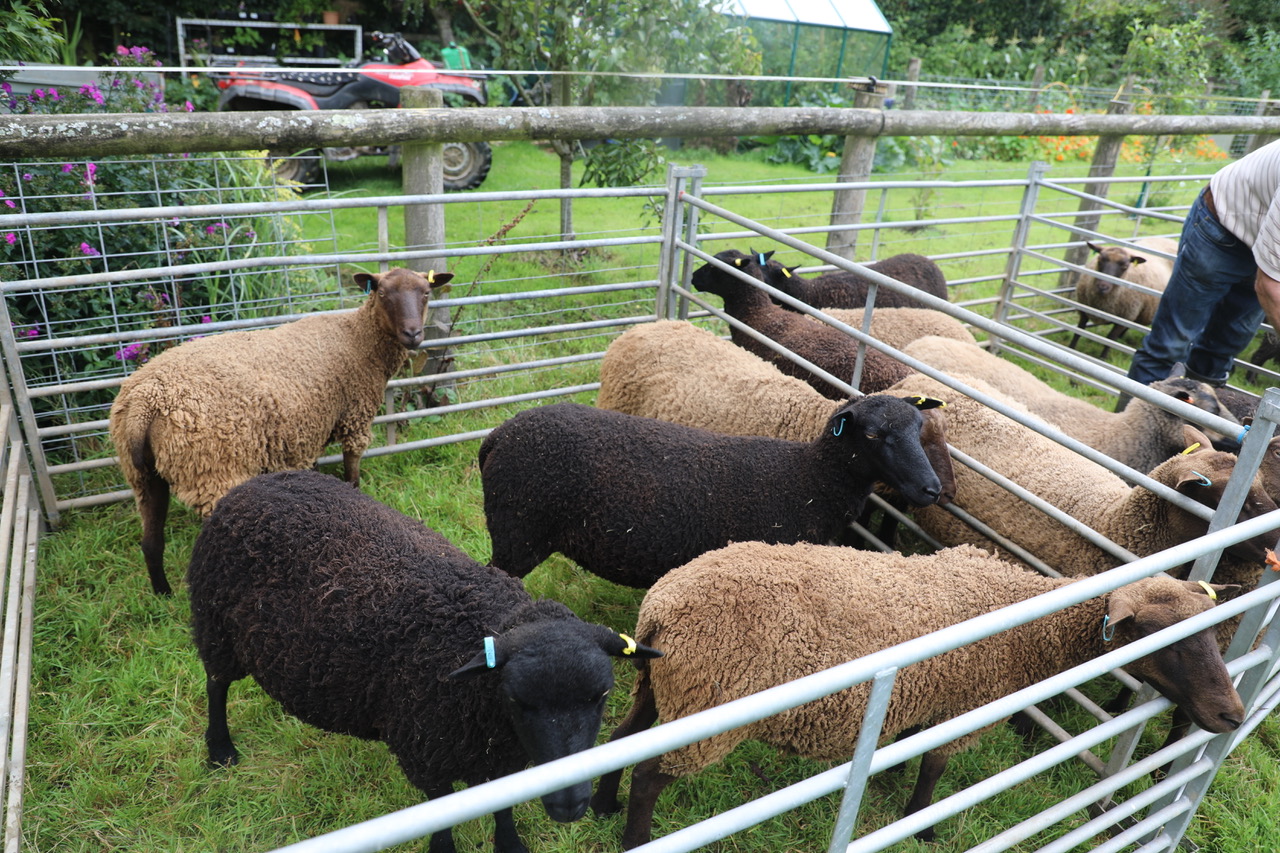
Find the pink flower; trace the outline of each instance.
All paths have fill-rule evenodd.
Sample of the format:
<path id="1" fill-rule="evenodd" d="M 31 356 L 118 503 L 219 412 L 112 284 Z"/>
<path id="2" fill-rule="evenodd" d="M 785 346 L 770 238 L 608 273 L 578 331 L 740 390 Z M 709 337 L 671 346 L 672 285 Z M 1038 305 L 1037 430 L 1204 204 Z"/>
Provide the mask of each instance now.
<path id="1" fill-rule="evenodd" d="M 14 245 L 17 240 L 16 234 L 13 232 L 6 232 L 4 236 L 5 241 L 9 245 Z"/>
<path id="2" fill-rule="evenodd" d="M 45 90 L 41 88 L 35 88 L 32 93 L 32 98 L 35 100 L 42 99 L 45 95 Z"/>
<path id="3" fill-rule="evenodd" d="M 6 207 L 12 208 L 16 208 L 16 203 L 9 199 L 4 199 L 4 203 Z"/>
<path id="4" fill-rule="evenodd" d="M 118 55 L 124 56 L 129 54 L 129 50 L 122 45 L 118 45 L 116 49 L 117 56 Z"/>
<path id="5" fill-rule="evenodd" d="M 62 99 L 56 88 L 50 88 L 49 92 L 51 99 L 56 102 Z"/>
<path id="6" fill-rule="evenodd" d="M 85 178 L 86 184 L 91 186 L 95 183 L 97 167 L 95 163 L 89 162 L 86 167 Z"/>
<path id="7" fill-rule="evenodd" d="M 64 163 L 61 168 L 62 173 L 66 174 L 71 172 L 75 169 L 75 164 L 69 163 Z"/>
<path id="8" fill-rule="evenodd" d="M 100 252 L 94 247 L 86 242 L 82 242 L 80 245 L 80 249 L 83 254 L 87 256 L 99 256 Z"/>
<path id="9" fill-rule="evenodd" d="M 190 112 L 194 112 L 194 106 L 190 100 L 186 100 L 184 103 L 184 107 L 185 111 Z"/>

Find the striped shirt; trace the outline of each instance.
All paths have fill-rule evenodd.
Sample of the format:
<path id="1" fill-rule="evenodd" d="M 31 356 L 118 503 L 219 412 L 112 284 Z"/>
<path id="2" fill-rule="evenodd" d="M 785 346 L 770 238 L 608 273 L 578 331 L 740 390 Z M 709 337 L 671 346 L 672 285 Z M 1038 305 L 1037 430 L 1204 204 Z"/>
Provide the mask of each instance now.
<path id="1" fill-rule="evenodd" d="M 1262 147 L 1223 168 L 1210 179 L 1210 186 L 1218 219 L 1224 227 L 1252 249 L 1255 260 L 1260 268 L 1273 279 L 1280 279 L 1280 140 Z"/>

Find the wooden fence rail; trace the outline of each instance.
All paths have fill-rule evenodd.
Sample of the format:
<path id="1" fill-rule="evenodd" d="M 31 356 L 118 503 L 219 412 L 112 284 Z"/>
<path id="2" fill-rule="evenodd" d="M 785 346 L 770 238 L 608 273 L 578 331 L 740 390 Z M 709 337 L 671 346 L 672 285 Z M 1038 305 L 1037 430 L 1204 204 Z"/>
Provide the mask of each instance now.
<path id="1" fill-rule="evenodd" d="M 0 117 L 0 159 L 87 157 L 127 154 L 336 147 L 407 142 L 691 137 L 751 135 L 837 134 L 842 136 L 1143 135 L 1234 134 L 1280 134 L 1280 116 L 1215 116 L 1060 114 L 814 108 L 618 107 L 496 107 L 488 108 L 395 109 L 245 112 L 48 115 L 12 115 Z"/>

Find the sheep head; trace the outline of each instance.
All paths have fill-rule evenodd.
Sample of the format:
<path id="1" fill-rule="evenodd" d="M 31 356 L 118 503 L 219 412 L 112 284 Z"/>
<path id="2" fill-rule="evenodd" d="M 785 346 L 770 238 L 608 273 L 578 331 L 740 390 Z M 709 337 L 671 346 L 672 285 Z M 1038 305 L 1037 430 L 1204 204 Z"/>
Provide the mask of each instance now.
<path id="1" fill-rule="evenodd" d="M 1132 254 L 1128 249 L 1118 246 L 1101 247 L 1091 242 L 1087 242 L 1087 246 L 1097 255 L 1092 266 L 1103 274 L 1117 278 L 1123 278 L 1132 266 L 1141 264 L 1146 262 L 1146 257 Z M 1104 295 L 1108 293 L 1117 285 L 1102 278 L 1093 278 L 1093 284 L 1097 292 Z"/>
<path id="2" fill-rule="evenodd" d="M 1220 733 L 1237 729 L 1244 718 L 1244 708 L 1221 656 L 1215 627 L 1212 626 L 1123 666 L 1126 671 L 1151 685 L 1190 716 L 1197 725 L 1211 732 Z M 1111 593 L 1103 631 L 1103 639 L 1120 645 L 1142 638 L 1211 608 L 1215 603 L 1235 596 L 1240 590 L 1239 585 L 1218 585 L 1176 580 L 1166 577 L 1152 577 L 1124 586 Z"/>
<path id="3" fill-rule="evenodd" d="M 448 291 L 447 283 L 454 277 L 451 273 L 431 271 L 425 275 L 403 268 L 393 268 L 382 274 L 357 273 L 353 279 L 370 294 L 369 301 L 381 309 L 376 312 L 383 330 L 407 349 L 414 349 L 422 342 L 424 335 L 424 324 L 430 295 Z"/>
<path id="4" fill-rule="evenodd" d="M 732 274 L 717 267 L 713 264 L 707 263 L 695 270 L 691 277 L 691 283 L 697 290 L 720 296 L 725 298 L 738 293 L 745 287 L 751 287 Z M 757 256 L 743 253 L 737 250 L 725 250 L 713 256 L 719 261 L 733 267 L 754 278 L 765 280 L 764 274 L 757 260 Z"/>
<path id="5" fill-rule="evenodd" d="M 485 640 L 484 647 L 467 663 L 448 676 L 455 681 L 492 675 L 497 681 L 497 696 L 528 757 L 536 764 L 548 762 L 594 746 L 602 721 L 606 701 L 615 681 L 609 657 L 623 657 L 637 662 L 657 657 L 663 653 L 598 625 L 582 622 L 557 602 L 537 602 L 528 610 L 539 617 L 515 625 Z M 542 796 L 547 815 L 560 823 L 580 819 L 587 811 L 593 785 L 590 780 Z"/>
<path id="6" fill-rule="evenodd" d="M 1212 449 L 1206 437 L 1193 428 L 1187 426 L 1183 432 L 1189 437 L 1200 436 L 1187 450 L 1163 463 L 1150 473 L 1153 478 L 1171 485 L 1179 492 L 1206 506 L 1217 508 L 1235 468 L 1236 457 L 1229 453 Z M 1255 476 L 1239 512 L 1237 522 L 1253 518 L 1277 510 L 1277 505 L 1267 492 L 1261 474 Z M 1262 534 L 1226 548 L 1227 553 L 1236 558 L 1247 561 L 1262 561 L 1274 541 L 1273 534 Z M 1206 525 L 1202 520 L 1196 519 L 1195 524 L 1202 532 Z"/>
<path id="7" fill-rule="evenodd" d="M 905 399 L 886 394 L 874 394 L 856 399 L 838 409 L 829 421 L 827 429 L 819 441 L 831 441 L 839 455 L 860 468 L 870 468 L 873 477 L 894 489 L 915 507 L 936 504 L 942 493 L 942 484 L 922 445 L 923 417 L 921 411 Z"/>

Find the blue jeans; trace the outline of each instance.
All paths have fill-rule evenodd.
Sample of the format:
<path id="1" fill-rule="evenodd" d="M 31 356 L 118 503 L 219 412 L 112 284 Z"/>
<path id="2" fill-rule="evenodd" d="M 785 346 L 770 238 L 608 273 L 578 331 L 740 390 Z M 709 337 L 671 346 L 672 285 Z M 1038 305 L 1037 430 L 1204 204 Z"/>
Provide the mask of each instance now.
<path id="1" fill-rule="evenodd" d="M 1203 192 L 1192 205 L 1185 220 L 1171 278 L 1161 298 L 1150 330 L 1134 355 L 1127 376 L 1143 385 L 1167 377 L 1175 363 L 1183 362 L 1190 377 L 1217 385 L 1226 381 L 1235 357 L 1250 343 L 1265 316 L 1254 291 L 1257 268 L 1251 248 L 1230 233 L 1204 205 Z"/>

